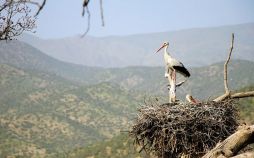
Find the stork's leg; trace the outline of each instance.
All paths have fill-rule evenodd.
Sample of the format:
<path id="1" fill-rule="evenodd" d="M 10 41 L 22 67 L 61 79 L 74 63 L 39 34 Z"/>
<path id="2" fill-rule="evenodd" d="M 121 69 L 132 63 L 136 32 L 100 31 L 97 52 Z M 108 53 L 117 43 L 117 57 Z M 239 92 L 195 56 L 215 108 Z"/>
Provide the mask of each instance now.
<path id="1" fill-rule="evenodd" d="M 168 78 L 169 76 L 169 69 L 167 65 L 165 67 L 165 78 Z"/>

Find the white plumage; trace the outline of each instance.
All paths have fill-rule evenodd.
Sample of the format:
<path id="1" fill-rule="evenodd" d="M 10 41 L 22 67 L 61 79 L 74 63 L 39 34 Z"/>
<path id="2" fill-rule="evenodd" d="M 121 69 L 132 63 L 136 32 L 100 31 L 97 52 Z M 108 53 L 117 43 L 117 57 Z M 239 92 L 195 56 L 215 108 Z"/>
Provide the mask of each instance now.
<path id="1" fill-rule="evenodd" d="M 156 51 L 159 52 L 162 48 L 166 48 L 164 49 L 164 53 L 165 69 L 165 77 L 169 77 L 169 75 L 170 71 L 174 70 L 179 73 L 186 77 L 190 77 L 190 73 L 188 71 L 181 62 L 172 57 L 167 51 L 169 44 L 169 42 L 164 42 L 163 45 Z"/>

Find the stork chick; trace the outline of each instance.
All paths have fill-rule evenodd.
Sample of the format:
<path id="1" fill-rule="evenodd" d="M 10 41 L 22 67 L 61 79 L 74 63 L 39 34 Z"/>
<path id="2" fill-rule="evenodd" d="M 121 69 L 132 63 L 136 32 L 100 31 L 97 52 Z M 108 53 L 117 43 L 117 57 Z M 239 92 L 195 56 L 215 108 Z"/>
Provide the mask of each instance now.
<path id="1" fill-rule="evenodd" d="M 186 100 L 190 103 L 192 104 L 196 104 L 200 103 L 200 101 L 196 99 L 194 99 L 191 95 L 187 94 L 186 96 Z"/>

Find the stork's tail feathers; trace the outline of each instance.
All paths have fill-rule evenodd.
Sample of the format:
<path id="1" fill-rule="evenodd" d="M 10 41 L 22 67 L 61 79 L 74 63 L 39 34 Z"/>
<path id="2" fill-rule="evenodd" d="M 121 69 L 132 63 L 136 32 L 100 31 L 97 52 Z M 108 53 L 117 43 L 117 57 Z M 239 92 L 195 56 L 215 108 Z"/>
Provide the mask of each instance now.
<path id="1" fill-rule="evenodd" d="M 190 73 L 189 72 L 185 67 L 181 66 L 173 66 L 173 67 L 177 72 L 181 74 L 185 77 L 190 77 Z"/>

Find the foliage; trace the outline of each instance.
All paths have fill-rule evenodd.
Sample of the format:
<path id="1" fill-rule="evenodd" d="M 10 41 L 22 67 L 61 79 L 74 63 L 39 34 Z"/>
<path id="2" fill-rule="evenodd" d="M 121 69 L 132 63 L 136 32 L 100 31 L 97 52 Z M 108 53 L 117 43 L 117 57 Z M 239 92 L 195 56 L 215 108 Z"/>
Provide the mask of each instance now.
<path id="1" fill-rule="evenodd" d="M 144 152 L 140 153 L 137 151 L 140 149 L 135 148 L 133 145 L 133 140 L 129 138 L 128 134 L 125 134 L 123 133 L 119 135 L 110 140 L 102 142 L 100 142 L 84 148 L 79 148 L 72 151 L 68 153 L 68 157 L 73 158 L 77 158 L 90 157 L 99 158 L 103 157 L 106 158 L 132 158 L 137 157 L 137 158 L 142 156 L 143 157 L 149 157 L 151 156 Z"/>
<path id="2" fill-rule="evenodd" d="M 240 111 L 240 116 L 243 121 L 244 122 L 248 124 L 254 124 L 254 98 L 243 98 L 245 99 L 240 99 L 240 100 L 239 104 L 240 103 L 239 107 Z M 254 86 L 251 86 L 241 89 L 241 91 L 252 91 L 254 90 Z"/>

